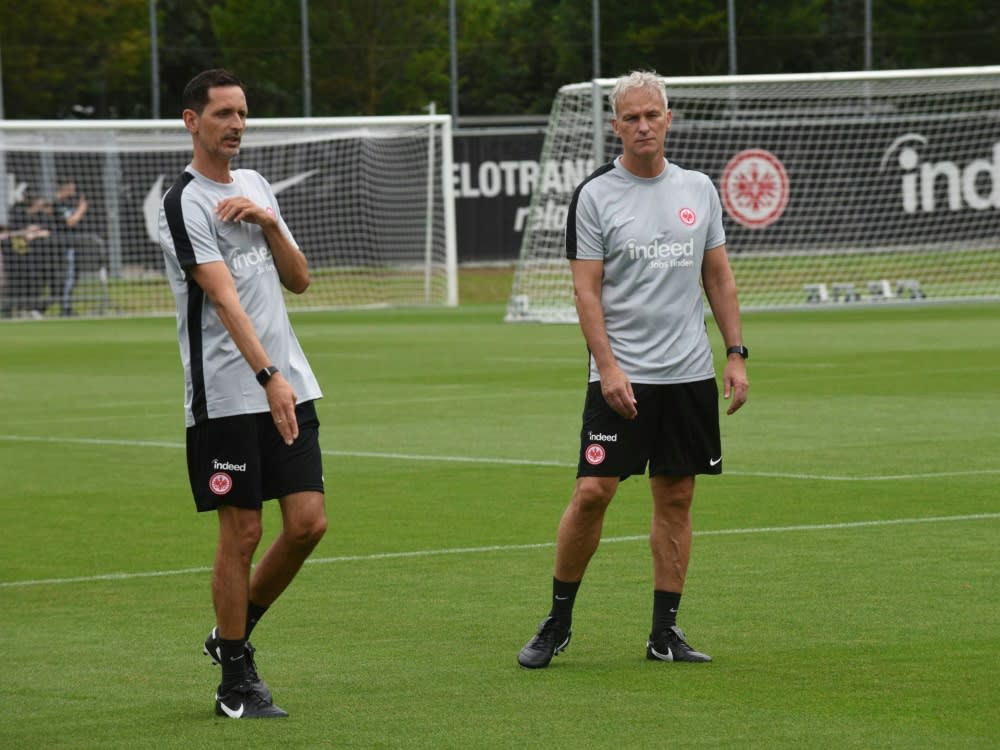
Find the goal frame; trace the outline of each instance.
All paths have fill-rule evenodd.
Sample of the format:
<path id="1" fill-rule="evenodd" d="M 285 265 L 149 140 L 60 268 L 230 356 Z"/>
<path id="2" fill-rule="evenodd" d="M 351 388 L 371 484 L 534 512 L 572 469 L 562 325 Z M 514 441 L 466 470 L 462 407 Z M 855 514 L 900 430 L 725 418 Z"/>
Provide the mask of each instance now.
<path id="1" fill-rule="evenodd" d="M 279 146 L 283 133 L 304 139 L 328 137 L 331 132 L 344 133 L 330 138 L 361 138 L 366 132 L 377 138 L 397 127 L 413 134 L 427 128 L 426 173 L 423 183 L 424 198 L 412 195 L 413 207 L 422 199 L 425 219 L 424 237 L 413 240 L 423 242 L 422 268 L 406 268 L 410 276 L 423 272 L 424 299 L 384 304 L 355 304 L 338 300 L 318 300 L 311 294 L 288 297 L 290 309 L 349 309 L 357 307 L 428 305 L 455 307 L 459 302 L 452 132 L 452 118 L 446 114 L 364 117 L 248 118 L 243 151 L 262 145 Z M 0 120 L 0 225 L 6 224 L 18 190 L 8 166 L 10 152 L 32 153 L 25 140 L 37 140 L 39 153 L 118 154 L 143 150 L 143 134 L 149 134 L 154 150 L 171 153 L 183 150 L 181 146 L 163 145 L 163 139 L 180 138 L 187 153 L 182 164 L 190 162 L 190 140 L 180 119 L 147 120 Z M 121 280 L 122 220 L 113 161 L 110 157 L 98 181 L 102 181 L 107 205 L 102 207 L 101 223 L 107 247 L 108 263 L 99 282 L 102 286 Z M 173 314 L 160 301 L 156 307 L 139 311 L 129 310 L 125 314 Z M 149 195 L 143 207 L 143 222 L 150 233 L 153 207 Z M 163 272 L 161 268 L 148 270 L 141 280 L 147 287 Z M 102 305 L 99 314 L 115 312 L 112 305 Z M 279 176 L 261 171 L 274 185 Z M 161 188 L 167 189 L 174 175 L 165 178 Z M 103 136 L 106 145 L 94 146 Z M 285 202 L 279 197 L 282 210 L 286 212 Z M 81 142 L 73 144 L 74 133 Z M 295 223 L 290 228 L 298 235 Z M 34 192 L 42 186 L 31 185 Z M 56 181 L 51 173 L 48 182 Z"/>
<path id="2" fill-rule="evenodd" d="M 506 322 L 576 322 L 570 272 L 564 252 L 541 253 L 539 248 L 553 249 L 552 226 L 539 229 L 537 223 L 526 226 L 505 315 Z M 562 86 L 554 99 L 541 156 L 542 164 L 562 158 L 588 158 L 587 174 L 606 161 L 605 150 L 609 143 L 614 143 L 607 97 L 617 78 L 598 78 Z M 855 71 L 820 73 L 662 77 L 672 108 L 675 96 L 681 99 L 683 87 L 716 87 L 720 93 L 758 85 L 871 83 L 873 87 L 887 82 L 979 77 L 1000 78 L 1000 66 L 966 67 L 876 71 Z M 763 309 L 775 310 L 829 309 L 836 306 L 816 303 L 851 301 L 856 305 L 894 303 L 928 304 L 942 301 L 1000 301 L 1000 284 L 992 282 L 988 293 L 948 298 L 932 298 L 924 294 L 913 279 L 901 278 L 891 281 L 880 278 L 857 286 L 825 283 L 802 284 L 802 302 L 743 306 L 745 310 Z M 558 208 L 564 212 L 572 195 L 555 196 L 536 190 L 532 195 L 530 210 L 534 217 L 559 216 Z M 551 278 L 550 285 L 560 284 L 557 297 L 541 298 L 529 282 L 533 274 Z M 887 257 L 923 249 L 899 244 L 879 249 L 867 248 L 864 252 L 871 256 L 884 252 Z M 569 157 L 555 146 L 557 129 L 563 125 L 577 148 L 568 150 Z M 968 247 L 973 252 L 1000 251 L 1000 238 L 990 237 Z M 817 258 L 824 254 L 837 257 L 858 251 L 834 245 L 827 250 L 812 250 L 811 255 Z M 564 103 L 572 94 L 577 96 L 576 106 L 569 112 L 560 111 Z M 995 96 L 996 83 L 983 87 L 988 96 Z M 991 117 L 1000 118 L 1000 106 L 990 110 Z M 683 166 L 707 172 L 696 164 Z M 589 120 L 590 136 L 586 135 L 585 120 Z M 709 174 L 719 187 L 719 175 Z M 669 139 L 666 156 L 672 156 Z M 733 93 L 733 101 L 738 101 L 739 93 Z M 993 188 L 1000 195 L 1000 183 Z M 999 131 L 996 140 L 1000 151 Z"/>

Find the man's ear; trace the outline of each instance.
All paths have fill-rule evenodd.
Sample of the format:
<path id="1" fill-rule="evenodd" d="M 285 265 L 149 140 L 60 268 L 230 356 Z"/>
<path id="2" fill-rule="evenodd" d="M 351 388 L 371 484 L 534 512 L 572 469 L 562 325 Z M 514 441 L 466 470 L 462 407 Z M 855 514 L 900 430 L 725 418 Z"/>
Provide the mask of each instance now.
<path id="1" fill-rule="evenodd" d="M 185 109 L 182 113 L 182 118 L 185 125 L 189 132 L 193 133 L 197 132 L 197 129 L 199 117 L 195 111 L 191 109 Z"/>

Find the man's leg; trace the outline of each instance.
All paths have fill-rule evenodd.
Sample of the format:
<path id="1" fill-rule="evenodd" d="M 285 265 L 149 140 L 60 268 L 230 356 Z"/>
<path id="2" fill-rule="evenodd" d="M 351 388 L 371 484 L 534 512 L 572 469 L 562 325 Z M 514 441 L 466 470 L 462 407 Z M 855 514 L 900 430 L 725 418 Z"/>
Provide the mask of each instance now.
<path id="1" fill-rule="evenodd" d="M 556 579 L 568 582 L 581 581 L 588 564 L 599 544 L 605 513 L 619 485 L 618 477 L 578 477 L 572 497 L 561 519 L 557 535 L 554 574 Z"/>
<path id="2" fill-rule="evenodd" d="M 261 511 L 223 505 L 218 508 L 219 528 L 219 537 L 212 577 L 212 590 L 219 634 L 224 639 L 231 640 L 242 639 L 245 634 L 246 616 L 252 558 L 261 537 Z"/>
<path id="3" fill-rule="evenodd" d="M 693 476 L 658 476 L 650 478 L 653 501 L 653 513 L 650 537 L 650 545 L 653 557 L 654 589 L 662 591 L 683 592 L 691 552 L 692 530 L 690 512 L 693 499 L 695 480 Z"/>
<path id="4" fill-rule="evenodd" d="M 219 642 L 219 658 L 222 668 L 221 695 L 247 678 L 247 666 L 244 655 L 246 616 L 252 558 L 261 537 L 261 511 L 223 505 L 218 508 L 219 536 L 212 578 L 212 590 Z"/>
<path id="5" fill-rule="evenodd" d="M 691 553 L 692 539 L 691 509 L 695 483 L 695 476 L 666 476 L 658 475 L 650 478 L 653 501 L 653 512 L 650 536 L 650 546 L 653 560 L 654 590 L 653 619 L 650 638 L 647 644 L 647 659 L 666 661 L 707 662 L 712 658 L 691 648 L 675 624 L 685 583 Z"/>
<path id="6" fill-rule="evenodd" d="M 526 644 L 519 654 L 518 661 L 523 668 L 545 668 L 554 656 L 565 648 L 571 637 L 572 614 L 576 594 L 586 569 L 599 544 L 606 510 L 614 496 L 620 480 L 616 477 L 578 477 L 569 505 L 563 513 L 557 534 L 551 609 L 533 639 Z"/>
<path id="7" fill-rule="evenodd" d="M 234 718 L 261 718 L 284 717 L 288 714 L 273 704 L 270 691 L 258 676 L 253 661 L 253 650 L 246 641 L 248 611 L 252 587 L 250 573 L 253 554 L 262 536 L 261 512 L 245 510 L 223 506 L 220 510 L 220 539 L 213 579 L 213 595 L 218 625 L 209 638 L 218 638 L 223 673 L 222 682 L 216 696 L 216 715 Z M 291 503 L 291 509 L 286 511 L 286 503 L 282 502 L 284 529 L 260 562 L 270 558 L 272 568 L 291 536 L 292 560 L 297 558 L 296 552 L 307 534 L 304 508 L 296 511 L 300 503 Z M 298 570 L 309 551 L 303 554 L 278 590 L 279 594 Z M 303 495 L 319 495 L 318 506 L 314 502 L 301 504 L 319 508 L 322 526 L 325 531 L 325 516 L 322 512 L 322 495 L 318 493 L 299 493 Z M 260 571 L 260 563 L 252 578 L 258 580 Z M 231 637 L 232 632 L 240 632 L 238 639 Z M 310 552 L 318 540 L 318 536 L 309 547 Z M 269 567 L 265 565 L 265 581 Z"/>
<path id="8" fill-rule="evenodd" d="M 289 585 L 305 561 L 322 538 L 327 528 L 324 493 L 308 491 L 289 495 L 279 500 L 283 521 L 283 529 L 255 567 L 249 590 L 249 600 L 260 607 L 269 607 Z M 245 619 L 247 610 L 245 605 L 241 616 Z"/>

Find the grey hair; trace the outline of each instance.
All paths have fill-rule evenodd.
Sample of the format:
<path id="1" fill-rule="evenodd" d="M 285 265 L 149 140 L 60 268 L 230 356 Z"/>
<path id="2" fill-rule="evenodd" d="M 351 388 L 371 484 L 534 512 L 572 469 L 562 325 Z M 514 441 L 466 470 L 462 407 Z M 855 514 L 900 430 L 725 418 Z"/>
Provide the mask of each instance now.
<path id="1" fill-rule="evenodd" d="M 633 71 L 629 74 L 618 78 L 608 97 L 613 117 L 617 118 L 617 101 L 628 92 L 632 90 L 648 88 L 657 90 L 662 96 L 665 112 L 669 107 L 665 84 L 660 76 L 652 71 Z"/>

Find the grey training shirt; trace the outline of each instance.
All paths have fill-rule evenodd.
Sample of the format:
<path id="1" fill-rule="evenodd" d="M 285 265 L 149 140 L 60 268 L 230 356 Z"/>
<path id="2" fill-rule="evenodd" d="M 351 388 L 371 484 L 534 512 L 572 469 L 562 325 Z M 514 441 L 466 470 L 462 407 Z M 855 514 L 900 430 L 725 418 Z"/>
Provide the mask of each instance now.
<path id="1" fill-rule="evenodd" d="M 714 377 L 712 354 L 705 324 L 701 272 L 704 253 L 725 244 L 721 206 L 717 191 L 708 176 L 667 162 L 662 173 L 654 178 L 640 178 L 622 167 L 620 157 L 596 170 L 575 191 L 567 217 L 566 250 L 569 260 L 603 261 L 602 305 L 611 349 L 623 371 L 633 382 L 655 384 L 690 382 Z M 595 361 L 591 356 L 589 381 L 600 380 Z"/>
<path id="2" fill-rule="evenodd" d="M 169 281 L 176 300 L 178 337 L 185 379 L 185 410 L 187 427 L 211 418 L 270 411 L 266 394 L 220 319 L 214 305 L 188 274 L 192 266 L 217 261 L 224 261 L 233 276 L 242 306 L 246 311 L 266 352 L 294 389 L 300 403 L 322 397 L 322 392 L 290 324 L 277 270 L 261 227 L 250 222 L 223 222 L 214 216 L 217 203 L 227 197 L 244 196 L 274 215 L 286 236 L 293 238 L 281 217 L 272 188 L 258 172 L 246 169 L 232 170 L 232 182 L 226 185 L 209 179 L 188 166 L 162 199 L 159 221 L 159 236 Z"/>

